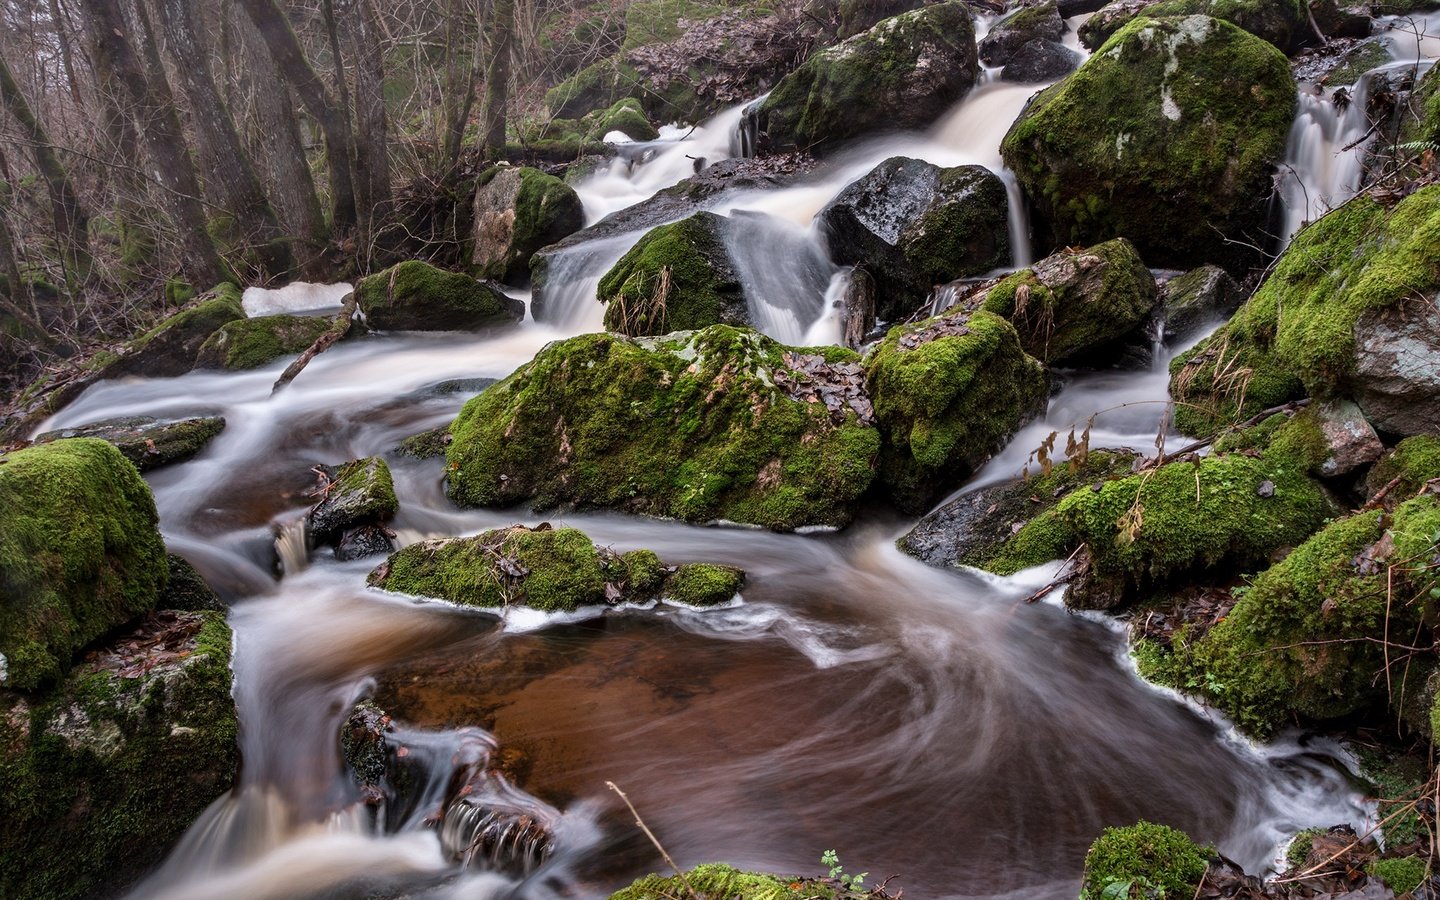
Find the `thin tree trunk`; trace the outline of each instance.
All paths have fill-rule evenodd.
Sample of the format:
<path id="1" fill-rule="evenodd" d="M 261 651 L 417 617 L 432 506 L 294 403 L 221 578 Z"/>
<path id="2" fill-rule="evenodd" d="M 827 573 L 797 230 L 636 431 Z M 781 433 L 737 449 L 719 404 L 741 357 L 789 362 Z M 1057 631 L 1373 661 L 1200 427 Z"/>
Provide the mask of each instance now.
<path id="1" fill-rule="evenodd" d="M 459 99 L 458 106 L 449 112 L 443 152 L 442 171 L 448 173 L 458 165 L 463 147 L 464 133 L 474 106 L 476 86 L 481 74 L 485 58 L 485 44 L 483 23 L 477 13 L 475 25 L 475 38 L 469 67 L 463 85 L 457 85 L 454 92 Z M 459 23 L 463 7 L 463 0 L 454 0 L 451 12 L 452 22 Z M 454 26 L 458 31 L 458 24 Z"/>
<path id="2" fill-rule="evenodd" d="M 141 135 L 155 170 L 155 175 L 165 189 L 164 201 L 179 234 L 182 255 L 181 268 L 193 285 L 208 287 L 225 279 L 225 268 L 206 229 L 206 216 L 201 204 L 199 182 L 188 154 L 179 122 L 173 107 L 165 105 L 158 90 L 149 80 L 131 42 L 126 37 L 126 29 L 118 6 L 108 0 L 81 0 L 96 50 L 97 66 L 107 69 L 112 73 L 130 109 L 150 112 L 151 116 Z"/>
<path id="3" fill-rule="evenodd" d="M 390 175 L 387 137 L 388 125 L 383 88 L 384 72 L 384 47 L 373 0 L 359 0 L 350 18 L 352 40 L 357 50 L 356 59 L 355 108 L 357 139 L 356 165 L 358 178 L 369 198 L 372 220 L 371 232 L 375 232 L 374 219 L 384 217 L 391 201 Z"/>
<path id="4" fill-rule="evenodd" d="M 63 68 L 66 75 L 69 91 L 74 102 L 79 106 L 83 106 L 82 98 L 74 64 L 73 52 L 70 37 L 66 28 L 66 23 L 58 0 L 49 0 L 49 10 L 53 21 L 56 38 L 60 48 Z"/>
<path id="5" fill-rule="evenodd" d="M 234 218 L 246 242 L 253 242 L 261 268 L 270 276 L 285 275 L 293 266 L 293 259 L 272 206 L 242 145 L 230 114 L 211 76 L 209 65 L 209 49 L 203 42 L 190 8 L 191 0 L 155 0 L 155 6 L 181 88 L 188 100 L 198 147 L 207 172 L 207 180 L 217 185 L 222 205 Z"/>
<path id="6" fill-rule="evenodd" d="M 495 158 L 502 154 L 506 140 L 506 120 L 513 39 L 515 0 L 494 0 L 491 19 L 490 53 L 485 68 L 485 97 L 482 114 L 485 131 L 483 153 L 486 158 Z"/>
<path id="7" fill-rule="evenodd" d="M 306 57 L 288 20 L 274 0 L 241 0 L 243 6 L 256 26 L 281 73 L 319 124 L 325 136 L 327 161 L 330 171 L 332 199 L 332 228 L 336 234 L 349 234 L 357 223 L 357 213 L 354 189 L 352 140 L 343 115 Z"/>

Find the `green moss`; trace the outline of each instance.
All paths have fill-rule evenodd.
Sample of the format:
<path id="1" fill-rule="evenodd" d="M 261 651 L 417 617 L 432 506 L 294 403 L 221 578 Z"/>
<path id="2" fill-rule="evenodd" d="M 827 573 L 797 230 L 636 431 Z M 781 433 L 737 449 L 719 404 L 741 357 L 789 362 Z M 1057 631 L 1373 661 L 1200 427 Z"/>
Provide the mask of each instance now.
<path id="1" fill-rule="evenodd" d="M 382 330 L 464 330 L 484 328 L 518 321 L 523 314 L 523 304 L 510 299 L 493 286 L 478 281 L 465 274 L 444 271 L 419 260 L 411 260 L 360 280 L 355 289 L 359 307 L 372 327 Z"/>
<path id="2" fill-rule="evenodd" d="M 1389 50 L 1382 40 L 1372 39 L 1361 42 L 1350 48 L 1342 55 L 1340 64 L 1329 72 L 1326 81 L 1328 86 L 1354 85 L 1365 73 L 1393 61 Z"/>
<path id="3" fill-rule="evenodd" d="M 310 529 L 317 541 L 339 540 L 342 532 L 361 525 L 384 523 L 393 518 L 398 511 L 399 505 L 388 464 L 381 457 L 368 457 L 348 462 L 340 467 L 327 487 L 323 498 L 309 513 Z"/>
<path id="4" fill-rule="evenodd" d="M 642 107 L 636 99 L 627 97 L 617 101 L 607 109 L 594 115 L 586 136 L 586 140 L 603 140 L 606 135 L 613 131 L 621 131 L 633 140 L 640 141 L 656 140 L 659 136 L 657 129 L 648 120 Z"/>
<path id="5" fill-rule="evenodd" d="M 1148 264 L 1187 267 L 1236 253 L 1225 240 L 1255 233 L 1264 224 L 1272 170 L 1282 158 L 1297 99 L 1287 60 L 1275 47 L 1225 22 L 1209 18 L 1155 19 L 1140 17 L 1121 29 L 1074 74 L 1037 95 L 1004 137 L 1002 155 L 1040 211 L 1057 244 L 1092 244 L 1122 235 L 1131 239 Z"/>
<path id="6" fill-rule="evenodd" d="M 229 284 L 222 284 L 209 291 L 190 307 L 171 316 L 130 342 L 124 354 L 105 363 L 99 370 L 99 377 L 114 377 L 124 375 L 139 375 L 147 377 L 174 377 L 189 371 L 195 367 L 198 351 L 207 338 L 228 322 L 245 318 L 238 289 Z"/>
<path id="7" fill-rule="evenodd" d="M 1003 181 L 981 166 L 963 166 L 940 169 L 935 202 L 901 232 L 900 249 L 923 285 L 943 284 L 957 279 L 981 274 L 1009 264 L 1011 257 L 1008 229 L 1008 200 Z"/>
<path id="8" fill-rule="evenodd" d="M 1385 457 L 1376 463 L 1367 477 L 1367 489 L 1372 495 L 1382 489 L 1393 480 L 1400 479 L 1388 495 L 1391 499 L 1402 500 L 1414 496 L 1427 482 L 1440 477 L 1440 437 L 1421 435 L 1404 439 Z"/>
<path id="9" fill-rule="evenodd" d="M 479 276 L 519 283 L 527 276 L 531 257 L 542 247 L 560 240 L 582 227 L 584 223 L 583 205 L 574 189 L 560 179 L 532 167 L 494 167 L 481 177 L 479 191 L 485 192 L 488 186 L 500 195 L 493 199 L 487 220 L 479 208 L 487 197 L 477 197 L 476 246 L 473 254 Z"/>
<path id="10" fill-rule="evenodd" d="M 1440 68 L 1432 67 L 1421 79 L 1412 92 L 1398 134 L 1398 150 L 1407 155 L 1415 156 L 1427 149 L 1433 151 L 1440 150 Z"/>
<path id="11" fill-rule="evenodd" d="M 1142 821 L 1132 826 L 1107 828 L 1091 846 L 1085 858 L 1081 900 L 1099 900 L 1109 887 L 1128 883 L 1132 887 L 1119 893 L 1121 897 L 1152 896 L 1162 900 L 1188 900 L 1195 892 L 1208 864 L 1209 849 L 1197 845 L 1184 833 L 1167 826 Z"/>
<path id="12" fill-rule="evenodd" d="M 622 554 L 621 560 L 630 592 L 638 599 L 653 597 L 659 593 L 666 578 L 666 568 L 656 554 L 649 550 L 639 549 Z"/>
<path id="13" fill-rule="evenodd" d="M 698 0 L 636 0 L 625 7 L 625 41 L 622 49 L 628 50 L 651 44 L 669 42 L 681 36 L 685 30 L 681 19 L 699 20 L 725 12 L 725 4 L 717 2 L 705 3 Z"/>
<path id="14" fill-rule="evenodd" d="M 730 267 L 722 236 L 727 220 L 710 212 L 700 212 L 678 222 L 652 229 L 599 281 L 598 299 L 606 305 L 605 325 L 610 330 L 633 336 L 658 335 L 721 324 L 741 324 L 745 307 L 743 291 Z"/>
<path id="15" fill-rule="evenodd" d="M 1411 811 L 1389 817 L 1389 813 L 1396 813 L 1399 807 L 1421 798 L 1429 781 L 1431 771 L 1426 759 L 1421 755 L 1410 753 L 1394 753 L 1382 748 L 1360 747 L 1355 749 L 1362 776 L 1372 785 L 1374 797 L 1381 802 L 1381 810 L 1390 820 L 1380 827 L 1386 846 L 1400 846 L 1428 836 L 1428 828 L 1417 812 Z"/>
<path id="16" fill-rule="evenodd" d="M 39 445 L 0 457 L 0 560 L 0 647 L 8 672 L 4 685 L 28 691 L 54 682 L 68 670 L 77 651 L 104 633 L 153 609 L 167 576 L 164 546 L 156 527 L 157 515 L 149 489 L 133 466 L 110 443 L 84 438 Z"/>
<path id="17" fill-rule="evenodd" d="M 1163 0 L 1144 9 L 1143 15 L 1152 19 L 1197 15 L 1204 15 L 1228 22 L 1286 51 L 1294 50 L 1314 35 L 1309 30 L 1309 10 L 1303 0 L 1179 0 Z M 1103 18 L 1096 29 L 1082 28 L 1082 36 L 1087 46 L 1093 47 L 1129 22 L 1134 16 L 1112 16 Z"/>
<path id="18" fill-rule="evenodd" d="M 638 95 L 644 90 L 642 77 L 634 68 L 617 56 L 591 64 L 547 92 L 544 100 L 546 108 L 553 117 L 575 119 L 591 110 L 610 107 L 621 99 Z"/>
<path id="19" fill-rule="evenodd" d="M 1369 865 L 1369 873 L 1383 882 L 1398 895 L 1413 891 L 1421 885 L 1429 871 L 1429 863 L 1418 855 L 1399 858 L 1389 858 L 1377 860 Z"/>
<path id="20" fill-rule="evenodd" d="M 783 880 L 770 875 L 741 871 L 724 864 L 703 864 L 687 872 L 684 881 L 677 876 L 665 877 L 651 874 L 638 880 L 628 887 L 611 895 L 609 900 L 663 900 L 687 895 L 687 890 L 692 889 L 706 897 L 725 898 L 729 900 L 835 900 L 836 896 L 832 888 L 807 882 L 802 885 L 798 879 Z"/>
<path id="21" fill-rule="evenodd" d="M 218 368 L 230 370 L 246 370 L 260 367 L 280 357 L 300 354 L 330 327 L 330 319 L 287 315 L 272 315 L 228 322 L 210 336 L 200 348 L 196 366 L 203 368 Z"/>
<path id="22" fill-rule="evenodd" d="M 868 388 L 885 441 L 880 476 L 900 508 L 915 511 L 979 466 L 1044 400 L 1048 387 L 1042 366 L 1022 352 L 1016 330 L 1002 318 L 983 311 L 971 315 L 958 311 L 912 325 L 896 326 L 864 361 Z"/>
<path id="23" fill-rule="evenodd" d="M 1356 197 L 1298 234 L 1267 279 L 1225 327 L 1172 363 L 1171 394 L 1183 404 L 1176 411 L 1176 424 L 1187 433 L 1209 435 L 1227 424 L 1306 394 L 1323 400 L 1343 393 L 1354 371 L 1355 325 L 1366 313 L 1395 306 L 1410 297 L 1434 295 L 1440 288 L 1440 184 L 1420 189 L 1391 209 L 1367 196 Z"/>
<path id="24" fill-rule="evenodd" d="M 717 327 L 642 341 L 602 334 L 585 335 L 548 346 L 530 363 L 467 403 L 452 427 L 453 440 L 447 453 L 449 495 L 462 506 L 505 505 L 531 500 L 543 508 L 568 503 L 583 507 L 608 507 L 693 521 L 724 519 L 786 530 L 809 524 L 842 525 L 850 520 L 854 504 L 870 483 L 880 437 L 848 410 L 833 420 L 823 404 L 792 400 L 775 386 L 776 372 L 785 368 L 782 345 L 747 329 Z"/>
<path id="25" fill-rule="evenodd" d="M 664 582 L 663 593 L 667 599 L 687 606 L 708 607 L 727 603 L 738 593 L 744 581 L 744 572 L 736 567 L 704 563 L 692 563 L 679 566 Z"/>
<path id="26" fill-rule="evenodd" d="M 443 456 L 450 441 L 449 425 L 444 425 L 404 438 L 393 451 L 398 455 L 419 459 L 429 459 Z"/>
<path id="27" fill-rule="evenodd" d="M 165 296 L 167 304 L 177 306 L 187 303 L 197 295 L 198 291 L 185 280 L 177 278 L 169 278 L 165 284 Z"/>
<path id="28" fill-rule="evenodd" d="M 1301 831 L 1295 835 L 1286 851 L 1286 861 L 1291 870 L 1303 868 L 1312 848 L 1313 838 L 1326 833 L 1324 828 L 1309 828 Z"/>

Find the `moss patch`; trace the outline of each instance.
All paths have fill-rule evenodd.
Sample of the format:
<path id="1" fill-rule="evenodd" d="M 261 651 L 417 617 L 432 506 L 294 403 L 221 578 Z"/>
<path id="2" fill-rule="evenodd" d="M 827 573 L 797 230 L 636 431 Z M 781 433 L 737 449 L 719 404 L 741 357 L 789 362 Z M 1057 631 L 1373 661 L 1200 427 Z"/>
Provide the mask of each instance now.
<path id="1" fill-rule="evenodd" d="M 665 900 L 669 898 L 686 896 L 687 886 L 705 897 L 722 897 L 730 900 L 836 900 L 834 889 L 797 879 L 781 879 L 771 875 L 742 871 L 726 864 L 703 864 L 687 872 L 684 882 L 677 876 L 665 877 L 652 874 L 638 880 L 628 887 L 611 895 L 609 900 Z"/>
<path id="2" fill-rule="evenodd" d="M 657 139 L 660 135 L 655 126 L 650 123 L 640 103 L 633 98 L 622 98 L 605 110 L 588 117 L 591 124 L 585 139 L 595 141 L 604 139 L 606 135 L 614 131 L 619 131 L 636 141 L 648 141 Z"/>
<path id="3" fill-rule="evenodd" d="M 687 606 L 708 607 L 727 603 L 738 593 L 744 582 L 745 572 L 735 567 L 704 563 L 692 563 L 679 566 L 664 582 L 663 594 L 667 599 Z"/>
<path id="4" fill-rule="evenodd" d="M 272 315 L 228 322 L 212 334 L 200 348 L 196 367 L 235 370 L 246 370 L 260 367 L 282 356 L 296 355 L 307 349 L 331 324 L 330 319 L 289 315 Z"/>
<path id="5" fill-rule="evenodd" d="M 598 299 L 606 305 L 605 328 L 632 336 L 658 335 L 722 324 L 739 325 L 747 323 L 745 299 L 737 277 L 730 264 L 722 236 L 728 221 L 712 213 L 702 211 L 678 222 L 652 229 L 599 281 Z"/>
<path id="6" fill-rule="evenodd" d="M 473 330 L 518 322 L 523 315 L 523 302 L 508 297 L 497 288 L 463 274 L 444 271 L 421 261 L 411 260 L 360 280 L 355 289 L 359 307 L 372 327 L 381 330 Z"/>
<path id="7" fill-rule="evenodd" d="M 339 538 L 341 532 L 363 525 L 386 523 L 395 516 L 399 507 L 390 470 L 386 462 L 381 457 L 368 457 L 348 462 L 340 467 L 327 487 L 323 498 L 309 513 L 311 533 L 320 541 L 331 541 Z"/>
<path id="8" fill-rule="evenodd" d="M 151 377 L 174 377 L 190 371 L 195 367 L 200 348 L 213 333 L 227 323 L 245 318 L 238 289 L 229 284 L 222 284 L 203 295 L 192 306 L 168 318 L 130 343 L 121 355 L 104 363 L 99 376 L 105 378 L 132 375 Z"/>
<path id="9" fill-rule="evenodd" d="M 1429 869 L 1428 861 L 1417 856 L 1376 860 L 1369 867 L 1370 874 L 1381 880 L 1398 895 L 1413 891 L 1423 882 Z"/>
<path id="10" fill-rule="evenodd" d="M 1440 437 L 1424 435 L 1405 438 L 1390 453 L 1375 464 L 1367 477 L 1367 489 L 1373 494 L 1384 488 L 1394 479 L 1400 479 L 1387 496 L 1391 502 L 1411 498 L 1423 488 L 1427 482 L 1440 477 Z"/>
<path id="11" fill-rule="evenodd" d="M 1141 896 L 1154 896 L 1168 900 L 1185 900 L 1193 895 L 1207 867 L 1208 850 L 1196 844 L 1184 833 L 1170 827 L 1142 821 L 1132 826 L 1105 829 L 1086 854 L 1081 900 L 1100 900 L 1113 885 L 1128 885 L 1117 896 L 1132 897 L 1132 888 L 1138 888 Z"/>

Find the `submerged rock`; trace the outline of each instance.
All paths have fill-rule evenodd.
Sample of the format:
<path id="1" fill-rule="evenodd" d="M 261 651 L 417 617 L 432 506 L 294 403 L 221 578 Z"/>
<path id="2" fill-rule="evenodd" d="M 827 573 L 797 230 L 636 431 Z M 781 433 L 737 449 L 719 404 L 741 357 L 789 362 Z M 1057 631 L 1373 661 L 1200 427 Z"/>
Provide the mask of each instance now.
<path id="1" fill-rule="evenodd" d="M 474 537 L 421 541 L 394 554 L 368 577 L 371 585 L 400 593 L 437 598 L 463 605 L 485 608 L 524 606 L 546 612 L 573 612 L 582 607 L 646 601 L 662 596 L 690 606 L 711 606 L 731 601 L 743 583 L 744 571 L 730 567 L 699 563 L 666 568 L 651 550 L 638 550 L 623 554 L 594 545 L 584 533 L 574 528 L 553 529 L 546 524 L 534 529 L 519 525 L 488 531 Z"/>
<path id="2" fill-rule="evenodd" d="M 868 422 L 869 402 L 849 389 L 859 376 L 837 373 L 834 387 L 804 389 L 806 359 L 758 333 L 722 325 L 648 340 L 594 333 L 551 344 L 512 376 L 468 402 L 454 423 L 446 460 L 450 496 L 462 506 L 504 506 L 530 500 L 539 506 L 607 507 L 692 521 L 731 520 L 787 531 L 805 525 L 843 525 L 851 519 L 856 501 L 870 484 L 880 436 Z M 854 366 L 855 354 L 834 347 L 817 359 L 819 368 Z"/>
<path id="3" fill-rule="evenodd" d="M 985 37 L 978 45 L 979 58 L 988 66 L 1006 66 L 1024 45 L 1036 40 L 1058 42 L 1065 34 L 1065 25 L 1053 0 L 1046 0 L 1034 6 L 1022 6 L 1016 11 L 994 23 Z"/>
<path id="4" fill-rule="evenodd" d="M 0 458 L 0 580 L 0 686 L 30 691 L 53 683 L 69 670 L 76 653 L 89 642 L 153 609 L 168 574 L 164 545 L 156 528 L 157 514 L 151 492 L 136 470 L 111 444 L 96 439 L 78 438 L 17 450 Z"/>
<path id="5" fill-rule="evenodd" d="M 362 279 L 355 287 L 359 307 L 371 327 L 381 330 L 458 331 L 478 330 L 518 322 L 524 315 L 524 302 L 509 297 L 492 284 L 475 280 L 467 275 L 444 271 L 419 260 L 411 260 Z"/>
<path id="6" fill-rule="evenodd" d="M 195 365 L 199 368 L 214 368 L 232 370 L 246 370 L 260 367 L 278 358 L 302 353 L 331 326 L 331 319 L 325 318 L 281 314 L 232 321 L 225 324 L 211 335 L 200 348 Z"/>
<path id="7" fill-rule="evenodd" d="M 533 168 L 496 166 L 480 175 L 474 199 L 471 262 L 479 276 L 509 283 L 521 283 L 528 278 L 530 258 L 540 248 L 562 239 L 584 226 L 584 216 L 581 201 L 573 189 L 559 179 Z"/>
<path id="8" fill-rule="evenodd" d="M 925 128 L 970 91 L 979 74 L 973 27 L 968 9 L 962 4 L 947 2 L 895 16 L 841 43 L 814 54 L 777 84 L 768 97 L 750 112 L 764 144 L 776 150 L 800 149 L 818 153 L 834 150 L 842 141 L 871 132 Z"/>
<path id="9" fill-rule="evenodd" d="M 1037 95 L 1003 138 L 1002 154 L 1033 202 L 1055 245 L 1090 244 L 1118 236 L 1129 238 L 1149 264 L 1182 267 L 1237 258 L 1238 249 L 1226 240 L 1259 237 L 1266 219 L 1272 174 L 1283 156 L 1296 102 L 1296 89 L 1285 57 L 1271 45 L 1227 23 L 1203 16 L 1171 19 L 1138 18 L 1115 35 L 1074 74 Z"/>
<path id="10" fill-rule="evenodd" d="M 207 416 L 164 422 L 148 417 L 131 417 L 116 419 L 42 433 L 35 438 L 36 443 L 41 444 L 69 438 L 97 438 L 113 445 L 142 472 L 173 463 L 187 460 L 199 453 L 227 425 L 223 417 Z"/>
<path id="11" fill-rule="evenodd" d="M 1062 250 L 1000 281 L 986 293 L 980 308 L 1007 318 L 1016 328 L 1024 351 L 1048 364 L 1071 363 L 1104 354 L 1135 333 L 1147 321 L 1157 302 L 1156 282 L 1129 241 L 1119 238 L 1081 251 Z"/>
<path id="12" fill-rule="evenodd" d="M 725 246 L 723 236 L 729 220 L 709 212 L 699 212 L 683 220 L 651 230 L 599 281 L 598 300 L 606 306 L 605 325 L 608 330 L 632 336 L 658 335 L 721 324 L 742 326 L 750 324 L 744 293 Z"/>

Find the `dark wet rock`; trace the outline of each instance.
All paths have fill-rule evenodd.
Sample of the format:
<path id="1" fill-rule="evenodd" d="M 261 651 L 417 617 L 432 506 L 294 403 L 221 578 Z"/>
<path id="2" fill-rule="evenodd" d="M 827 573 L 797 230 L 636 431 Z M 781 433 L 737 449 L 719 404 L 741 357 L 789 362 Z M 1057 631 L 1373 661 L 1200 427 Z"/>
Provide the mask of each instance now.
<path id="1" fill-rule="evenodd" d="M 187 560 L 175 553 L 166 553 L 168 573 L 166 585 L 156 604 L 159 609 L 191 612 L 206 611 L 225 612 L 228 608 L 195 568 Z"/>
<path id="2" fill-rule="evenodd" d="M 585 224 L 581 200 L 572 188 L 559 179 L 533 168 L 496 166 L 481 174 L 474 198 L 471 261 L 477 275 L 509 283 L 522 283 L 528 279 L 530 259 L 536 251 L 579 230 Z"/>
<path id="3" fill-rule="evenodd" d="M 518 322 L 524 316 L 524 302 L 509 297 L 493 284 L 475 280 L 467 275 L 445 271 L 413 259 L 362 279 L 356 286 L 358 305 L 370 326 L 379 330 L 456 331 L 478 330 Z"/>
<path id="4" fill-rule="evenodd" d="M 142 472 L 173 463 L 188 460 L 206 447 L 225 427 L 224 417 L 212 416 L 164 422 L 148 417 L 128 417 L 61 429 L 40 434 L 35 439 L 37 445 L 70 438 L 96 438 L 112 444 Z"/>
<path id="5" fill-rule="evenodd" d="M 1009 248 L 1006 189 L 998 177 L 978 165 L 944 169 L 922 161 L 894 156 L 848 186 L 816 216 L 835 262 L 860 267 L 876 281 L 877 317 L 893 320 L 906 316 L 921 304 L 933 285 L 984 272 L 1009 262 Z"/>
<path id="6" fill-rule="evenodd" d="M 1223 21 L 1202 16 L 1158 20 L 1137 19 L 1114 36 L 1104 52 L 1092 56 L 1077 72 L 1037 95 L 1003 138 L 1002 155 L 1035 205 L 1041 229 L 1055 245 L 1092 244 L 1118 236 L 1128 237 L 1150 265 L 1183 267 L 1242 258 L 1248 251 L 1228 240 L 1261 239 L 1274 170 L 1283 157 L 1296 103 L 1296 90 L 1285 56 L 1271 45 Z"/>
<path id="7" fill-rule="evenodd" d="M 366 457 L 342 465 L 322 486 L 322 498 L 308 513 L 310 534 L 319 542 L 326 543 L 338 540 L 343 532 L 366 525 L 380 525 L 392 519 L 399 508 L 388 466 L 381 457 Z"/>
<path id="8" fill-rule="evenodd" d="M 471 394 L 478 393 L 496 383 L 498 379 L 491 377 L 475 377 L 471 378 L 450 379 L 421 387 L 406 396 L 410 400 L 428 400 L 460 394 Z"/>
<path id="9" fill-rule="evenodd" d="M 1336 2 L 1338 0 L 1313 0 L 1308 4 L 1315 24 L 1326 37 L 1332 39 L 1364 39 L 1370 35 L 1374 21 L 1372 17 L 1373 6 L 1362 4 Z"/>
<path id="10" fill-rule="evenodd" d="M 605 326 L 611 331 L 632 336 L 658 335 L 681 330 L 692 330 L 717 324 L 750 325 L 746 298 L 725 246 L 724 235 L 730 224 L 726 218 L 707 212 L 699 212 L 683 220 L 651 230 L 601 279 L 597 291 L 598 301 L 606 305 Z"/>
<path id="11" fill-rule="evenodd" d="M 999 76 L 1004 81 L 1022 83 L 1034 83 L 1052 81 L 1063 77 L 1076 69 L 1082 59 L 1078 53 L 1058 42 L 1046 40 L 1034 40 L 1023 45 L 1012 55 Z"/>
<path id="12" fill-rule="evenodd" d="M 51 690 L 23 695 L 0 689 L 0 714 L 7 725 L 0 734 L 0 813 L 7 825 L 0 832 L 0 893 L 7 897 L 66 900 L 109 895 L 133 882 L 164 855 L 189 825 L 234 782 L 238 766 L 237 725 L 230 673 L 231 633 L 221 612 L 158 613 L 94 650 Z"/>
<path id="13" fill-rule="evenodd" d="M 393 533 L 378 525 L 364 525 L 344 532 L 336 547 L 335 556 L 339 561 L 349 561 L 373 555 L 388 554 L 394 551 L 395 547 Z"/>
<path id="14" fill-rule="evenodd" d="M 944 3 L 888 18 L 865 32 L 817 53 L 782 79 L 763 102 L 749 111 L 764 149 L 821 152 L 833 150 L 846 140 L 872 132 L 925 128 L 970 91 L 979 75 L 973 28 L 968 9 L 960 3 Z"/>
<path id="15" fill-rule="evenodd" d="M 1022 6 L 1018 10 L 993 24 L 985 38 L 978 44 L 979 59 L 989 66 L 1006 66 L 1024 45 L 1037 40 L 1059 42 L 1065 32 L 1065 26 L 1054 0 L 1046 0 L 1033 6 Z"/>
<path id="16" fill-rule="evenodd" d="M 136 470 L 111 444 L 96 439 L 78 438 L 25 448 L 0 457 L 0 571 L 0 686 L 29 691 L 54 683 L 69 669 L 76 653 L 91 641 L 153 609 L 168 574 L 164 546 L 156 527 L 157 512 L 149 489 Z"/>
<path id="17" fill-rule="evenodd" d="M 1401 435 L 1440 434 L 1440 312 L 1433 303 L 1416 303 L 1407 301 L 1363 314 L 1356 320 L 1353 388 L 1355 398 L 1368 419 L 1382 430 Z"/>
<path id="18" fill-rule="evenodd" d="M 1160 284 L 1160 312 L 1164 320 L 1165 336 L 1167 340 L 1179 340 L 1191 335 L 1208 325 L 1226 320 L 1244 301 L 1244 294 L 1240 286 L 1219 266 L 1207 265 L 1169 278 Z"/>
<path id="19" fill-rule="evenodd" d="M 404 438 L 394 451 L 397 455 L 418 459 L 428 459 L 443 456 L 451 440 L 450 426 L 447 424 Z"/>
<path id="20" fill-rule="evenodd" d="M 236 371 L 257 368 L 283 356 L 298 355 L 310 347 L 333 324 L 329 318 L 281 314 L 229 321 L 210 336 L 200 348 L 196 362 L 196 368 L 212 368 Z"/>
<path id="21" fill-rule="evenodd" d="M 1057 0 L 1057 8 L 1063 20 L 1084 13 L 1094 13 L 1106 5 L 1105 0 Z"/>

